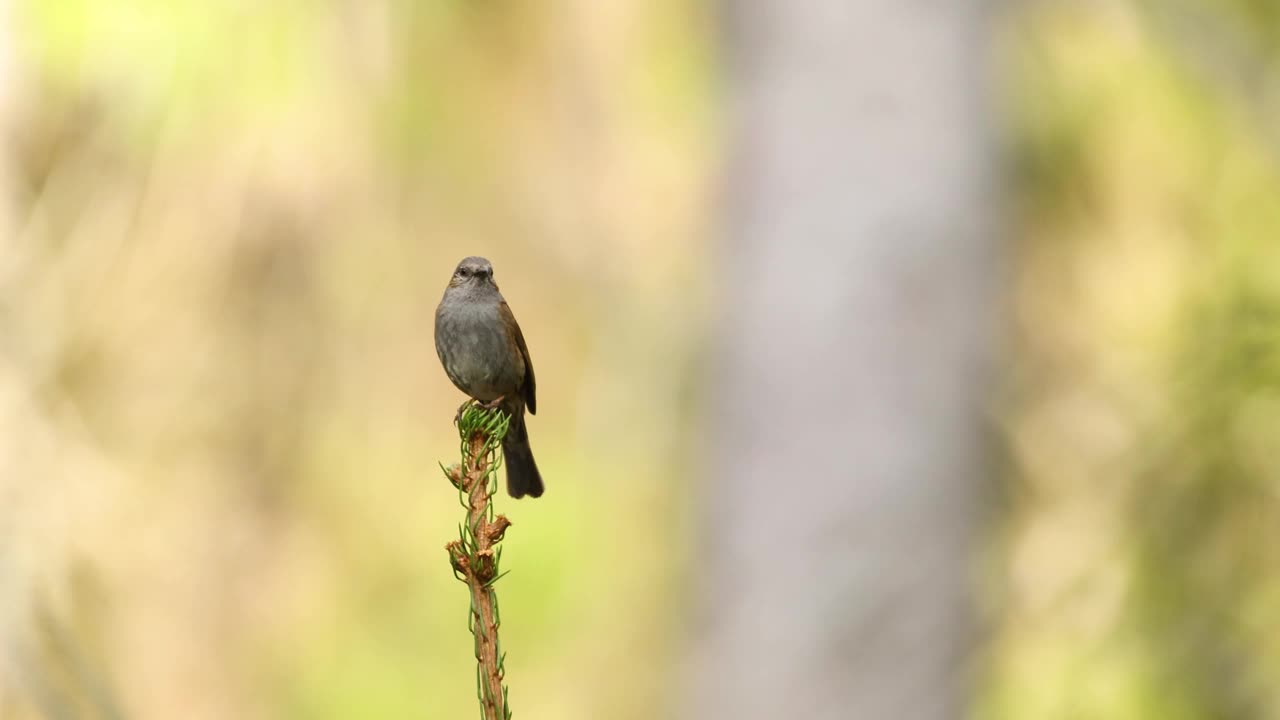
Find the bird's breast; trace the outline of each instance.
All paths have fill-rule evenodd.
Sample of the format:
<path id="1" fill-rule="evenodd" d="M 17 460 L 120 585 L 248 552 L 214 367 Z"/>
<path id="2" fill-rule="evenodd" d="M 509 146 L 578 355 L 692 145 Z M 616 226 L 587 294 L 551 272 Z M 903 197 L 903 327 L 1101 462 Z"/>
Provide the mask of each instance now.
<path id="1" fill-rule="evenodd" d="M 496 303 L 481 306 L 477 303 L 450 303 L 446 301 L 437 314 L 436 339 L 437 351 L 448 376 L 460 390 L 481 401 L 490 401 L 501 395 L 515 394 L 525 375 L 523 358 L 506 331 Z"/>

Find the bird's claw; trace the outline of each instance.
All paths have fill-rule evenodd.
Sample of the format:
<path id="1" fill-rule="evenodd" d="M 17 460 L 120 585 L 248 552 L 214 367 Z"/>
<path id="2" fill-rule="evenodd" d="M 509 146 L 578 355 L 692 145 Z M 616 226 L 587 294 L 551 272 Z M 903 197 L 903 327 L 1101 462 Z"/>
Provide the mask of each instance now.
<path id="1" fill-rule="evenodd" d="M 472 404 L 475 400 L 469 399 L 458 407 L 453 422 L 455 426 L 459 425 L 462 415 L 466 408 Z"/>
<path id="2" fill-rule="evenodd" d="M 487 402 L 483 402 L 470 398 L 460 405 L 457 410 L 453 421 L 455 426 L 459 424 L 463 413 L 468 407 L 474 405 L 486 410 L 493 410 L 499 407 L 506 397 L 503 394 L 491 401 Z"/>

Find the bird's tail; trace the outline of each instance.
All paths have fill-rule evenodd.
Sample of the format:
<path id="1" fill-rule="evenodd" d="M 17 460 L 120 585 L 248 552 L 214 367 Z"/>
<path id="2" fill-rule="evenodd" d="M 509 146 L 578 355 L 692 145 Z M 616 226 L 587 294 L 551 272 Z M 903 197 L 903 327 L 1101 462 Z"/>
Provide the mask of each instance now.
<path id="1" fill-rule="evenodd" d="M 508 493 L 514 498 L 520 498 L 526 495 L 537 498 L 543 494 L 544 488 L 542 480 L 531 450 L 522 412 L 514 415 L 506 436 L 502 443 L 507 476 Z"/>

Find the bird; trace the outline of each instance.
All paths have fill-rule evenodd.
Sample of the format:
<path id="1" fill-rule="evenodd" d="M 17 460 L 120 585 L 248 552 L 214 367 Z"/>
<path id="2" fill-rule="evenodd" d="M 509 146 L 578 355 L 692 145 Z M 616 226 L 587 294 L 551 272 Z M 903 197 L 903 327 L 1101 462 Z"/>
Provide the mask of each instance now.
<path id="1" fill-rule="evenodd" d="M 544 485 L 532 453 L 525 423 L 525 411 L 536 415 L 536 385 L 533 365 L 520 327 L 495 282 L 492 264 L 484 257 L 470 256 L 458 262 L 435 313 L 435 342 L 437 353 L 447 375 L 458 389 L 488 408 L 499 408 L 510 416 L 508 432 L 502 442 L 508 493 L 514 498 L 542 496 Z"/>

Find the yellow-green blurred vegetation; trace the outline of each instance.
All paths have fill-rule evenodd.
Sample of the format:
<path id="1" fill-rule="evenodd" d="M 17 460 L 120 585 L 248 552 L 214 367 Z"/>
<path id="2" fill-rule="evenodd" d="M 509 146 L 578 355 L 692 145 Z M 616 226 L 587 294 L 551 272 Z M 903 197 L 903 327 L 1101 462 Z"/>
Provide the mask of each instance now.
<path id="1" fill-rule="evenodd" d="M 466 591 L 453 579 L 442 545 L 456 533 L 457 500 L 435 463 L 457 456 L 451 417 L 462 398 L 440 371 L 432 340 L 433 310 L 454 263 L 465 254 L 486 255 L 525 332 L 538 373 L 539 413 L 528 426 L 549 490 L 540 501 L 499 501 L 511 520 L 500 587 L 512 704 L 519 718 L 644 719 L 670 716 L 679 698 L 688 490 L 697 480 L 698 377 L 714 291 L 721 116 L 714 8 L 681 0 L 247 2 L 16 0 L 0 4 L 0 665 L 0 718 L 456 718 L 476 713 Z M 1000 422 L 1007 459 L 983 585 L 990 615 L 975 714 L 997 720 L 1274 718 L 1280 715 L 1280 39 L 1280 5 L 1266 0 L 1091 0 L 1005 4 L 994 61 L 1001 88 L 1013 284 L 1013 324 Z"/>
<path id="2" fill-rule="evenodd" d="M 701 8 L 685 3 L 293 2 L 18 2 L 5 15 L 4 191 L 7 207 L 0 264 L 0 663 L 0 718 L 85 717 L 94 704 L 132 718 L 468 718 L 476 712 L 466 589 L 453 579 L 443 545 L 457 534 L 458 499 L 436 463 L 458 457 L 452 414 L 463 398 L 445 379 L 432 345 L 433 312 L 454 265 L 465 254 L 487 255 L 529 341 L 542 397 L 529 431 L 549 488 L 542 500 L 501 503 L 512 520 L 501 590 L 512 702 L 524 718 L 651 718 L 664 707 L 679 561 L 667 539 L 679 531 L 679 439 L 703 293 L 679 289 L 701 260 L 713 157 L 707 23 Z M 618 508 L 596 516 L 593 543 L 574 532 L 599 508 Z"/>
<path id="3" fill-rule="evenodd" d="M 1006 415 L 1009 478 L 1001 557 L 1006 582 L 999 600 L 982 718 L 1271 718 L 1280 716 L 1280 370 L 1280 84 L 1280 5 L 1271 2 L 1145 2 L 1035 3 L 1005 25 L 1000 69 L 1008 90 L 1010 179 L 1016 258 L 1015 327 Z"/>

